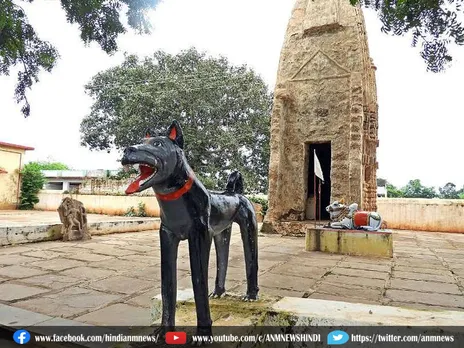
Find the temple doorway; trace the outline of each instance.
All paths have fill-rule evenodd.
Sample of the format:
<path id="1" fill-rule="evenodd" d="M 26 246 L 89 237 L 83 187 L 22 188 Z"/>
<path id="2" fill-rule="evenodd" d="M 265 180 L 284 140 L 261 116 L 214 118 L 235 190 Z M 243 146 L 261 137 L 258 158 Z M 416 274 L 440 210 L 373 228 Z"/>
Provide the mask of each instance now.
<path id="1" fill-rule="evenodd" d="M 331 142 L 322 142 L 320 143 L 312 143 L 307 145 L 308 172 L 307 185 L 308 189 L 307 200 L 306 218 L 314 221 L 314 204 L 316 204 L 317 220 L 329 220 L 330 218 L 325 209 L 330 204 L 331 190 Z M 318 192 L 318 188 L 314 189 L 314 151 L 315 151 L 320 163 L 324 179 L 324 181 L 321 185 L 321 196 L 320 205 L 319 207 Z"/>

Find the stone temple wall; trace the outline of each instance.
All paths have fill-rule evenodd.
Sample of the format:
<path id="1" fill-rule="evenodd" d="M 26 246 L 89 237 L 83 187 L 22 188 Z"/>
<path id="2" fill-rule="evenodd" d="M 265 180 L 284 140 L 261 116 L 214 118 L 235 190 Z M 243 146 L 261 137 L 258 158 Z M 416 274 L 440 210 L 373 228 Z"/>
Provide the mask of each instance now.
<path id="1" fill-rule="evenodd" d="M 358 30 L 362 47 L 363 53 L 364 83 L 363 89 L 364 97 L 363 137 L 363 150 L 362 148 L 363 157 L 362 161 L 364 177 L 361 207 L 365 210 L 372 211 L 377 211 L 377 192 L 376 173 L 378 166 L 376 159 L 376 150 L 379 144 L 378 137 L 378 111 L 377 96 L 375 74 L 376 68 L 369 54 L 364 19 L 360 9 L 356 10 L 360 12 L 358 26 Z"/>
<path id="2" fill-rule="evenodd" d="M 376 205 L 376 159 L 375 154 L 377 143 L 377 105 L 375 85 L 375 70 L 369 55 L 362 11 L 345 0 L 297 0 L 290 19 L 281 55 L 276 85 L 274 105 L 271 121 L 271 151 L 269 181 L 269 208 L 265 221 L 268 225 L 278 221 L 306 221 L 305 213 L 308 191 L 308 162 L 313 158 L 308 152 L 308 143 L 331 142 L 331 201 L 343 199 L 347 202 L 356 202 L 363 208 L 373 209 Z"/>

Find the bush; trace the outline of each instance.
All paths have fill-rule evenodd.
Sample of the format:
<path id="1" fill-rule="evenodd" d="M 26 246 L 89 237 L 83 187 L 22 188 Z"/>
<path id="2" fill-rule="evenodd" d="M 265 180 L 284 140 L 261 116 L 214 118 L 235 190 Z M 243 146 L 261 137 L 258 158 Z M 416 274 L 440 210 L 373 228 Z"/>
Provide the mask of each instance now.
<path id="1" fill-rule="evenodd" d="M 136 212 L 133 206 L 131 206 L 131 207 L 127 209 L 126 213 L 123 215 L 129 217 L 134 217 L 136 216 Z"/>
<path id="2" fill-rule="evenodd" d="M 146 208 L 145 210 L 145 205 L 143 202 L 139 202 L 137 210 L 137 212 L 133 206 L 132 206 L 129 208 L 128 209 L 124 215 L 124 216 L 131 217 L 147 217 Z"/>
<path id="3" fill-rule="evenodd" d="M 139 202 L 138 207 L 138 212 L 137 216 L 140 217 L 146 217 L 147 215 L 145 207 L 145 204 L 143 202 Z"/>
<path id="4" fill-rule="evenodd" d="M 262 197 L 254 196 L 249 196 L 248 198 L 251 202 L 259 204 L 262 206 L 262 212 L 263 216 L 266 215 L 268 208 L 268 199 Z"/>
<path id="5" fill-rule="evenodd" d="M 39 202 L 38 194 L 43 187 L 45 179 L 40 170 L 35 164 L 30 165 L 26 164 L 22 172 L 21 183 L 21 189 L 20 204 L 19 208 L 23 210 L 28 210 L 33 209 L 35 204 Z"/>

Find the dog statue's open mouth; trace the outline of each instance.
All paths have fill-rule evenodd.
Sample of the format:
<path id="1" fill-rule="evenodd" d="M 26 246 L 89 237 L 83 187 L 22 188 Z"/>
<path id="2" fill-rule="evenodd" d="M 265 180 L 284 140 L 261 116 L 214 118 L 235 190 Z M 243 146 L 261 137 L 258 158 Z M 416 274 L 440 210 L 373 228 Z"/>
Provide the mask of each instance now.
<path id="1" fill-rule="evenodd" d="M 141 163 L 138 167 L 139 167 L 139 174 L 135 179 L 128 187 L 125 192 L 127 194 L 132 194 L 140 191 L 141 187 L 142 187 L 152 179 L 153 179 L 157 172 L 157 168 L 156 167 Z"/>

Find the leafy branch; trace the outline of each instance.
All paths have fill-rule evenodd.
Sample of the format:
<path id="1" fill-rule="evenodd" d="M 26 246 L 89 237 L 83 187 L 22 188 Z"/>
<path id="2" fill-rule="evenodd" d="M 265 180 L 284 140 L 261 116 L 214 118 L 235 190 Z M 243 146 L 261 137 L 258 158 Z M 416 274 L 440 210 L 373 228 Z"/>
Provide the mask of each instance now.
<path id="1" fill-rule="evenodd" d="M 437 72 L 444 71 L 452 61 L 452 57 L 449 52 L 449 46 L 453 43 L 457 45 L 464 45 L 464 27 L 462 21 L 463 15 L 462 6 L 464 0 L 350 0 L 352 5 L 360 4 L 366 8 L 370 8 L 376 11 L 382 23 L 382 32 L 398 36 L 408 33 L 412 33 L 412 46 L 415 47 L 420 43 L 422 47 L 420 54 L 426 64 L 428 71 Z"/>
<path id="2" fill-rule="evenodd" d="M 17 103 L 22 104 L 21 111 L 26 118 L 30 115 L 31 108 L 27 96 L 27 92 L 33 85 L 39 81 L 39 75 L 41 71 L 51 72 L 59 58 L 59 54 L 52 44 L 39 38 L 33 27 L 29 24 L 25 10 L 16 3 L 25 2 L 31 3 L 35 0 L 1 0 L 0 5 L 0 75 L 9 75 L 13 67 L 19 68 L 14 95 Z M 149 33 L 150 25 L 146 17 L 146 10 L 155 7 L 159 0 L 61 0 L 61 5 L 66 14 L 67 19 L 69 23 L 77 23 L 81 33 L 81 38 L 87 45 L 91 42 L 97 42 L 106 53 L 111 54 L 117 50 L 117 37 L 127 31 L 120 19 L 123 8 L 127 9 L 125 14 L 128 20 L 129 27 L 140 33 Z"/>

